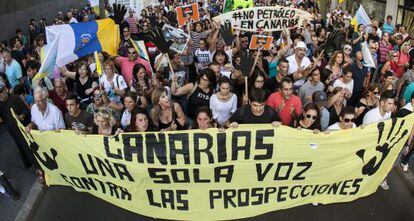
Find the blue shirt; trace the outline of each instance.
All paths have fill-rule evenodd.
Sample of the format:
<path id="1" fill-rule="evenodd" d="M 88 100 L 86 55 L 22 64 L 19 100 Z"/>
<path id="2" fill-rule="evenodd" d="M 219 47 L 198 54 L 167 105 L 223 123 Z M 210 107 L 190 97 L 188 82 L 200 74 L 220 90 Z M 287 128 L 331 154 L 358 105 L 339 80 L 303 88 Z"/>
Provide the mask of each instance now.
<path id="1" fill-rule="evenodd" d="M 394 26 L 391 24 L 389 24 L 385 22 L 383 25 L 383 32 L 388 32 L 386 33 L 393 34 L 394 32 Z"/>
<path id="2" fill-rule="evenodd" d="M 354 85 L 353 92 L 361 92 L 364 90 L 363 85 L 368 72 L 368 68 L 364 66 L 363 65 L 362 69 L 358 67 L 356 60 L 350 67 L 351 70 L 353 74 L 352 77 L 354 81 Z"/>
<path id="3" fill-rule="evenodd" d="M 411 96 L 414 91 L 414 83 L 410 83 L 405 89 L 403 96 L 407 104 L 408 103 L 409 103 L 411 99 Z"/>
<path id="4" fill-rule="evenodd" d="M 22 71 L 21 67 L 17 61 L 13 59 L 10 65 L 6 65 L 6 72 L 5 70 L 6 75 L 11 87 L 12 88 L 14 89 L 19 83 L 19 82 L 22 77 Z"/>

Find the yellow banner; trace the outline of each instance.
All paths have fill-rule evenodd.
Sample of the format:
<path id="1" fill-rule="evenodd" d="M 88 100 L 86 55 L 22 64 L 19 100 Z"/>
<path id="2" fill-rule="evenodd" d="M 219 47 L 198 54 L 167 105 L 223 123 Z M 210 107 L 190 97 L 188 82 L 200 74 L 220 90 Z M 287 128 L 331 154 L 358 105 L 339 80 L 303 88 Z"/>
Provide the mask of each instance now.
<path id="1" fill-rule="evenodd" d="M 45 172 L 47 184 L 71 186 L 77 191 L 86 192 L 125 209 L 147 216 L 165 219 L 192 220 L 215 220 L 236 219 L 254 216 L 273 211 L 316 202 L 323 204 L 352 201 L 375 192 L 390 170 L 410 132 L 414 119 L 414 114 L 404 118 L 371 125 L 363 129 L 359 128 L 334 132 L 315 134 L 311 131 L 294 129 L 282 126 L 275 129 L 268 125 L 242 125 L 237 129 L 219 133 L 217 129 L 168 132 L 160 133 L 123 133 L 116 137 L 106 137 L 99 135 L 76 135 L 73 131 L 47 132 L 32 131 L 31 135 L 25 134 L 23 126 L 21 129 L 36 157 Z"/>

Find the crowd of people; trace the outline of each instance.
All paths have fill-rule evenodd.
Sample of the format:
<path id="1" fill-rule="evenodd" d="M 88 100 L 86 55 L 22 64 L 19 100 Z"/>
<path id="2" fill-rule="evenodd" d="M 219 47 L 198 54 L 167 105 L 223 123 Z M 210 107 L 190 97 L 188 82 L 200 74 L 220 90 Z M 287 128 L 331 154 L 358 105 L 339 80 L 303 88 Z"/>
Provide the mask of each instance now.
<path id="1" fill-rule="evenodd" d="M 237 128 L 239 124 L 270 124 L 276 127 L 282 125 L 321 132 L 348 129 L 386 120 L 392 117 L 403 117 L 413 112 L 414 102 L 414 39 L 403 25 L 393 25 L 392 17 L 388 16 L 385 22 L 373 20 L 370 26 L 359 25 L 356 31 L 351 24 L 352 16 L 349 11 L 338 8 L 329 12 L 327 19 L 323 18 L 315 1 L 310 1 L 307 8 L 302 4 L 292 6 L 309 11 L 314 18 L 292 29 L 271 33 L 259 33 L 273 36 L 274 40 L 269 50 L 248 50 L 252 33 L 234 31 L 229 35 L 224 25 L 211 20 L 223 9 L 219 1 L 207 1 L 200 4 L 200 21 L 181 27 L 192 36 L 184 53 L 167 50 L 149 37 L 150 32 L 167 24 L 177 26 L 176 16 L 173 7 L 183 3 L 166 1 L 147 7 L 140 12 L 128 11 L 124 20 L 119 21 L 121 41 L 117 57 L 112 57 L 103 51 L 98 54 L 103 74 L 99 76 L 93 55 L 81 58 L 63 67 L 55 68 L 54 73 L 42 79 L 33 79 L 40 67 L 40 52 L 45 43 L 45 26 L 91 21 L 98 18 L 89 6 L 81 10 L 73 9 L 65 14 L 60 11 L 52 22 L 32 19 L 29 24 L 27 36 L 18 28 L 15 37 L 1 42 L 0 75 L 0 112 L 2 121 L 16 141 L 26 167 L 30 167 L 34 162 L 12 119 L 10 111 L 11 106 L 29 133 L 33 128 L 41 131 L 67 129 L 79 134 L 99 134 L 109 136 L 124 132 L 167 131 L 216 128 Z M 408 171 L 408 162 L 413 153 L 413 142 L 407 142 L 401 161 L 403 171 Z M 150 60 L 140 57 L 129 39 L 144 41 Z M 365 41 L 376 64 L 376 68 L 366 68 L 362 51 Z M 285 1 L 266 2 L 261 0 L 257 5 L 285 5 Z M 120 10 L 114 10 L 108 6 L 109 16 L 119 17 Z M 389 187 L 385 180 L 380 186 L 386 191 Z"/>

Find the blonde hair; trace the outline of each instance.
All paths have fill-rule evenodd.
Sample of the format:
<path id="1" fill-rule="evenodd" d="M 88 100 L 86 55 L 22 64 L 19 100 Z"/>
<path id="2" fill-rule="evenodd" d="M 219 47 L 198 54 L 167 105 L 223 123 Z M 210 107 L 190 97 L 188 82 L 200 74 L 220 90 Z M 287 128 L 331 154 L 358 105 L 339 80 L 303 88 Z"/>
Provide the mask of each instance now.
<path id="1" fill-rule="evenodd" d="M 162 96 L 163 93 L 169 94 L 167 93 L 167 89 L 163 87 L 159 87 L 155 88 L 151 95 L 151 101 L 154 106 L 153 111 L 151 115 L 153 121 L 153 125 L 158 126 L 158 121 L 160 117 L 161 112 L 161 108 L 159 104 L 158 105 L 161 96 Z M 171 108 L 173 108 L 172 106 Z"/>
<path id="2" fill-rule="evenodd" d="M 108 121 L 110 126 L 112 127 L 116 125 L 116 121 L 111 111 L 107 108 L 99 108 L 94 114 L 94 123 L 97 124 L 97 117 L 100 117 Z"/>
<path id="3" fill-rule="evenodd" d="M 332 68 L 334 64 L 335 64 L 337 56 L 340 54 L 342 54 L 343 59 L 344 57 L 342 51 L 338 50 L 339 51 L 335 51 L 332 55 L 329 61 L 329 64 Z M 344 60 L 344 58 L 342 62 L 343 64 Z"/>

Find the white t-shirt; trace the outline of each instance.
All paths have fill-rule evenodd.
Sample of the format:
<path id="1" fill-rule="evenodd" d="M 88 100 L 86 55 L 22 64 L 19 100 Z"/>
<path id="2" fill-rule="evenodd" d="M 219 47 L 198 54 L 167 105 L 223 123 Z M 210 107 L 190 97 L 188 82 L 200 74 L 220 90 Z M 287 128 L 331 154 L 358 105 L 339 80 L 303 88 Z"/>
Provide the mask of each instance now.
<path id="1" fill-rule="evenodd" d="M 50 103 L 47 103 L 45 114 L 43 115 L 36 104 L 34 104 L 31 108 L 31 118 L 32 122 L 36 125 L 39 131 L 44 131 L 62 129 L 66 129 L 62 113 L 56 106 Z"/>
<path id="2" fill-rule="evenodd" d="M 346 84 L 341 81 L 338 79 L 334 82 L 333 87 L 333 88 L 338 87 L 344 88 L 350 90 L 348 91 L 352 93 L 354 85 L 354 81 L 353 79 L 348 83 Z"/>
<path id="3" fill-rule="evenodd" d="M 292 56 L 287 57 L 287 59 L 289 63 L 288 75 L 291 75 L 297 71 L 299 67 L 302 67 L 304 69 L 311 65 L 311 61 L 306 56 L 302 58 L 302 63 L 300 64 L 297 63 L 295 58 L 295 54 L 291 55 Z M 305 77 L 295 81 L 294 84 L 295 88 L 298 88 L 305 83 L 306 79 Z"/>
<path id="4" fill-rule="evenodd" d="M 228 101 L 224 102 L 219 100 L 216 94 L 213 94 L 210 99 L 210 108 L 212 111 L 213 117 L 219 125 L 224 125 L 225 123 L 237 109 L 237 96 L 233 93 L 232 96 Z"/>
<path id="5" fill-rule="evenodd" d="M 381 116 L 379 109 L 379 107 L 378 107 L 371 110 L 366 113 L 363 119 L 363 125 L 368 125 L 370 124 L 379 122 L 387 120 L 391 118 L 391 112 L 386 113 L 384 116 Z"/>
<path id="6" fill-rule="evenodd" d="M 338 121 L 337 123 L 335 123 L 331 125 L 326 129 L 329 131 L 343 130 L 342 129 L 341 127 L 340 129 L 339 123 Z M 356 128 L 356 124 L 354 123 L 353 122 L 352 128 Z"/>
<path id="7" fill-rule="evenodd" d="M 104 74 L 100 77 L 99 82 L 101 84 L 103 84 L 104 89 L 108 96 L 111 102 L 120 103 L 121 101 L 121 97 L 114 94 L 114 89 L 117 88 L 119 89 L 117 90 L 122 90 L 127 88 L 127 85 L 124 79 L 121 75 L 115 73 L 111 81 L 112 81 L 115 88 L 112 88 L 111 85 L 110 81 L 108 81 L 106 74 Z"/>
<path id="8" fill-rule="evenodd" d="M 122 129 L 125 129 L 129 124 L 130 126 L 131 114 L 128 110 L 125 110 L 122 115 L 121 119 L 121 123 L 120 121 Z"/>

